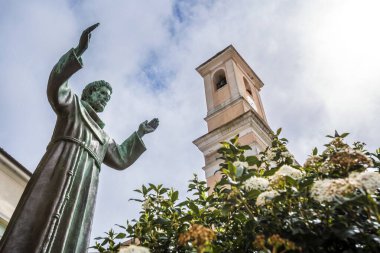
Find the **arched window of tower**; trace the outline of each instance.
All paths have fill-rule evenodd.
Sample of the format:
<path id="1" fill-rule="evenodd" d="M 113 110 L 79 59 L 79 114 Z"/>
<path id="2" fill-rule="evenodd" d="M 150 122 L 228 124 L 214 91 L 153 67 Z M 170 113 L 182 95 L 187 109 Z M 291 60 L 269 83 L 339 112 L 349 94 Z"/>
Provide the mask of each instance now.
<path id="1" fill-rule="evenodd" d="M 252 96 L 252 91 L 250 86 L 248 82 L 244 76 L 243 79 L 245 86 L 246 91 L 252 98 L 253 94 Z"/>
<path id="2" fill-rule="evenodd" d="M 243 79 L 245 87 L 247 93 L 246 94 L 246 99 L 247 101 L 255 111 L 258 111 L 255 101 L 253 98 L 253 95 L 252 90 L 246 78 L 244 76 Z"/>
<path id="3" fill-rule="evenodd" d="M 220 89 L 221 88 L 227 84 L 226 76 L 224 71 L 225 70 L 221 69 L 216 72 L 215 73 L 213 79 L 214 84 L 216 88 L 216 89 Z"/>

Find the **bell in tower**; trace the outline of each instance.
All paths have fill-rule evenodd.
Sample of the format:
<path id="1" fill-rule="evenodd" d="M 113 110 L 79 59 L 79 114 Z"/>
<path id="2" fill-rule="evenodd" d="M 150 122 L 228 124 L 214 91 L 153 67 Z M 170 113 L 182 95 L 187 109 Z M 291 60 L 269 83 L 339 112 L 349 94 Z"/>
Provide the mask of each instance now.
<path id="1" fill-rule="evenodd" d="M 272 131 L 268 125 L 264 110 L 259 93 L 264 84 L 231 44 L 195 69 L 203 76 L 207 107 L 207 114 L 205 118 L 208 128 L 208 133 L 200 137 L 193 142 L 203 154 L 205 159 L 205 164 L 204 168 L 208 186 L 212 189 L 217 181 L 220 179 L 220 175 L 217 171 L 219 168 L 219 163 L 217 151 L 220 146 L 220 142 L 228 140 L 239 134 L 239 141 L 241 145 L 250 145 L 252 149 L 248 155 L 254 155 L 263 150 L 272 143 L 270 135 Z"/>

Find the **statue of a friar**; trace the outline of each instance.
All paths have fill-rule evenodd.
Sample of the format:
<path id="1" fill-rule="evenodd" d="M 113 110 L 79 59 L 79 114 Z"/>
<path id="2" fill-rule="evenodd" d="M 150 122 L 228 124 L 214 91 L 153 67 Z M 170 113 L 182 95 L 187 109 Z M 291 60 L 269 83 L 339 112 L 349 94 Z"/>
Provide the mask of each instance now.
<path id="1" fill-rule="evenodd" d="M 84 88 L 81 98 L 74 94 L 68 85 L 68 79 L 83 66 L 81 56 L 87 48 L 92 32 L 99 24 L 95 24 L 83 31 L 78 46 L 64 54 L 52 70 L 48 82 L 47 93 L 48 99 L 57 116 L 57 120 L 53 135 L 46 152 L 30 180 L 11 219 L 0 243 L 0 253 L 7 253 L 80 253 L 87 252 L 97 191 L 100 168 L 102 163 L 119 170 L 126 169 L 146 150 L 142 138 L 145 134 L 152 132 L 158 127 L 159 121 L 155 119 L 141 123 L 137 130 L 119 146 L 103 129 L 104 124 L 96 113 L 102 112 L 110 98 L 112 91 L 110 84 L 104 81 L 96 81 L 89 84 Z"/>

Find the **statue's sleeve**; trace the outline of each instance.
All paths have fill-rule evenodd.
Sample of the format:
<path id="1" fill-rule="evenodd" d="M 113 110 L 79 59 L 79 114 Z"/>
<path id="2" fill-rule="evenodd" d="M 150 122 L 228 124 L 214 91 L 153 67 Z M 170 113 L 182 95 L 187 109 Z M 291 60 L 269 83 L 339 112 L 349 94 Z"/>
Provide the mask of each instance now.
<path id="1" fill-rule="evenodd" d="M 60 112 L 68 105 L 72 103 L 73 99 L 73 95 L 71 90 L 68 85 L 68 79 L 77 71 L 82 68 L 83 64 L 81 58 L 76 56 L 74 49 L 70 49 L 67 53 L 63 55 L 53 68 L 50 74 L 48 83 L 47 92 L 48 99 L 52 107 L 56 113 Z"/>
<path id="2" fill-rule="evenodd" d="M 120 145 L 118 145 L 113 139 L 109 144 L 104 160 L 104 163 L 112 168 L 119 170 L 125 169 L 135 162 L 146 149 L 143 142 L 135 131 L 133 134 Z"/>

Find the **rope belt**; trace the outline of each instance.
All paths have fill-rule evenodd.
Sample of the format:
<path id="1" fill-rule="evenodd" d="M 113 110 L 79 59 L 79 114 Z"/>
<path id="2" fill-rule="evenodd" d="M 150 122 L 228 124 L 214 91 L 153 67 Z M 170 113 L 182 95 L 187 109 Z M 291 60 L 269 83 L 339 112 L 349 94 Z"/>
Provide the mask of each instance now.
<path id="1" fill-rule="evenodd" d="M 61 141 L 67 141 L 72 142 L 78 145 L 88 152 L 88 153 L 95 161 L 97 166 L 100 168 L 101 163 L 102 163 L 100 159 L 98 158 L 97 154 L 86 145 L 85 142 L 82 141 L 73 137 L 67 136 L 62 136 L 64 137 L 59 137 L 52 140 L 48 146 L 48 148 L 53 144 L 58 142 Z"/>

